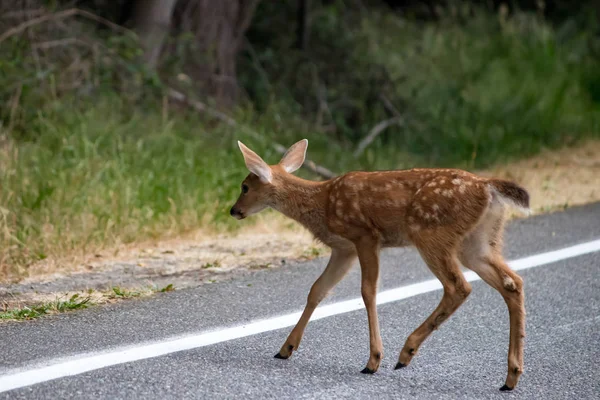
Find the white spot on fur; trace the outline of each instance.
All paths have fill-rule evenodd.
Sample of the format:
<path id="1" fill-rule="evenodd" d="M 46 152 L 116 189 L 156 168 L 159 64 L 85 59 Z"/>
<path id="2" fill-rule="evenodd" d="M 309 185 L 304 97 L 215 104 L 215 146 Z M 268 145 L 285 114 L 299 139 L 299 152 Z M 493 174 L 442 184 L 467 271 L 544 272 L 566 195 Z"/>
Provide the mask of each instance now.
<path id="1" fill-rule="evenodd" d="M 504 288 L 510 291 L 517 291 L 517 287 L 516 284 L 512 278 L 508 276 L 505 276 L 503 280 L 503 284 Z"/>
<path id="2" fill-rule="evenodd" d="M 465 185 L 461 185 L 459 188 L 459 192 L 462 194 L 464 194 L 466 190 L 466 186 Z"/>
<path id="3" fill-rule="evenodd" d="M 435 192 L 433 193 L 440 194 L 441 190 L 440 188 L 437 188 L 433 191 Z"/>
<path id="4" fill-rule="evenodd" d="M 442 194 L 446 197 L 452 197 L 453 193 L 454 193 L 453 190 L 447 189 L 448 190 L 444 190 Z"/>
<path id="5" fill-rule="evenodd" d="M 463 182 L 461 181 L 463 180 L 456 178 L 452 180 L 452 183 L 455 185 L 459 185 Z"/>
<path id="6" fill-rule="evenodd" d="M 439 206 L 437 204 L 433 204 L 432 207 L 432 209 L 437 211 L 438 209 L 439 211 Z"/>

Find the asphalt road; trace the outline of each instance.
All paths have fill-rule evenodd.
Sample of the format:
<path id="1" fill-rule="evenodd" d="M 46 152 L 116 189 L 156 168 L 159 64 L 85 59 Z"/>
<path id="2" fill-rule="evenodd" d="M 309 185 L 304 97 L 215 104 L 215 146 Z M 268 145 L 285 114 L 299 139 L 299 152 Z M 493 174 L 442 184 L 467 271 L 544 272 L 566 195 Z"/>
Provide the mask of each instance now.
<path id="1" fill-rule="evenodd" d="M 374 375 L 359 374 L 368 358 L 368 328 L 365 308 L 310 322 L 299 350 L 288 360 L 273 359 L 291 328 L 270 329 L 268 319 L 302 310 L 310 286 L 323 269 L 325 258 L 270 271 L 261 271 L 223 283 L 164 294 L 145 300 L 132 301 L 34 321 L 0 325 L 0 399 L 127 398 L 242 398 L 246 399 L 291 398 L 360 398 L 479 399 L 488 398 L 575 399 L 600 399 L 600 252 L 592 252 L 519 272 L 525 280 L 527 319 L 525 371 L 515 392 L 498 392 L 498 388 L 504 383 L 508 342 L 508 314 L 501 296 L 481 281 L 473 282 L 473 292 L 463 307 L 424 343 L 418 355 L 407 369 L 392 370 L 406 338 L 438 304 L 442 291 L 432 291 L 378 306 L 385 354 L 380 370 Z M 506 257 L 511 260 L 600 239 L 600 203 L 511 223 L 507 231 Z M 394 249 L 383 253 L 380 291 L 431 280 L 432 276 L 413 249 Z M 142 349 L 142 360 L 120 363 L 123 352 L 114 352 L 125 345 L 135 349 L 146 343 L 161 343 L 168 338 L 199 334 L 215 330 L 218 343 L 153 357 L 150 350 Z M 360 275 L 356 266 L 323 305 L 360 297 Z M 68 376 L 55 364 L 75 360 L 76 368 L 92 365 L 90 357 L 107 351 L 110 366 Z M 265 319 L 265 332 L 228 340 L 225 329 Z M 16 379 L 16 371 L 28 374 L 43 382 L 27 386 Z M 3 392 L 7 381 L 18 388 Z M 48 381 L 52 372 L 61 377 Z"/>

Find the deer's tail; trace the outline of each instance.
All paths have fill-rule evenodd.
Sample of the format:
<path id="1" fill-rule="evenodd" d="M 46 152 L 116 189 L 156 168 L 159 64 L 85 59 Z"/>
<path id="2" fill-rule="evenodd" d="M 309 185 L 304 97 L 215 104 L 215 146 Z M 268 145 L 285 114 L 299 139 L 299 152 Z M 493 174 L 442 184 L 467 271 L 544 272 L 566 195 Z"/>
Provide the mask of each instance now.
<path id="1" fill-rule="evenodd" d="M 491 179 L 488 183 L 497 194 L 500 199 L 505 203 L 516 208 L 523 213 L 529 215 L 531 211 L 529 203 L 530 199 L 529 193 L 523 188 L 512 182 L 499 179 Z"/>

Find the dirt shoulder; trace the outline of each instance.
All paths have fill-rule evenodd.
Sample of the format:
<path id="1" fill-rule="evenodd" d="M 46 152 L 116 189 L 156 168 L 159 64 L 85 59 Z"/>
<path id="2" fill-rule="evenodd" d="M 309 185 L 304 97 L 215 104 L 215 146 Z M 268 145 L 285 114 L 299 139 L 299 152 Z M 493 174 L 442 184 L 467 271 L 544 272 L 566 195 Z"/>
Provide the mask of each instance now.
<path id="1" fill-rule="evenodd" d="M 494 176 L 515 181 L 527 188 L 530 194 L 533 213 L 537 214 L 589 203 L 600 200 L 600 141 L 591 141 L 575 147 L 562 149 L 558 151 L 547 151 L 530 159 L 494 168 L 481 174 L 487 176 Z"/>
<path id="2" fill-rule="evenodd" d="M 326 254 L 327 249 L 314 241 L 303 228 L 273 212 L 255 217 L 255 224 L 244 221 L 248 226 L 234 235 L 228 234 L 214 235 L 201 231 L 179 238 L 138 244 L 64 261 L 47 260 L 31 267 L 31 276 L 18 283 L 0 284 L 0 305 L 7 307 L 29 304 L 75 293 L 104 292 L 111 291 L 113 287 L 145 289 L 148 294 L 172 284 L 176 290 L 215 282 L 258 269 L 278 268 L 288 263 L 309 259 Z M 600 141 L 592 141 L 577 147 L 545 152 L 530 159 L 478 172 L 482 175 L 510 179 L 526 187 L 530 193 L 533 214 L 543 213 L 600 200 Z"/>

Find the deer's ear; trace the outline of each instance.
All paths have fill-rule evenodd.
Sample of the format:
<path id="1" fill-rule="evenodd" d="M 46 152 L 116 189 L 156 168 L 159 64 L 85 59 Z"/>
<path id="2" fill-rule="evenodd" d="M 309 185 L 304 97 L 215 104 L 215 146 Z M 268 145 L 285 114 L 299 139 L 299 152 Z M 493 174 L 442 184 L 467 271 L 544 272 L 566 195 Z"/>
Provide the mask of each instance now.
<path id="1" fill-rule="evenodd" d="M 279 163 L 288 173 L 292 173 L 300 168 L 304 162 L 306 154 L 308 143 L 308 139 L 303 139 L 290 147 L 284 155 Z"/>
<path id="2" fill-rule="evenodd" d="M 238 140 L 238 145 L 243 155 L 246 166 L 249 171 L 258 176 L 260 180 L 264 183 L 271 183 L 272 179 L 272 173 L 271 169 L 267 163 L 259 156 Z"/>

